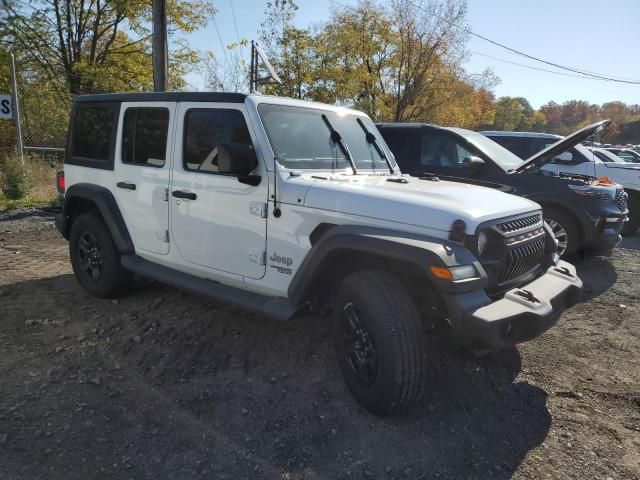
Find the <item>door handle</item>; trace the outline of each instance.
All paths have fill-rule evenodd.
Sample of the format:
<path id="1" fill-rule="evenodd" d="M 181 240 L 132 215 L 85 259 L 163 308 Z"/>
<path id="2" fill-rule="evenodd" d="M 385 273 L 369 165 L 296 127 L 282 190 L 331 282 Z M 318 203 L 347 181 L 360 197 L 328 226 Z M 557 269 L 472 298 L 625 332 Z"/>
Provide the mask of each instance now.
<path id="1" fill-rule="evenodd" d="M 195 194 L 196 193 L 177 190 L 172 192 L 172 196 L 176 198 L 184 199 L 195 200 L 197 199 L 197 195 Z"/>
<path id="2" fill-rule="evenodd" d="M 116 186 L 119 188 L 130 190 L 136 190 L 136 185 L 132 183 L 122 182 L 117 182 Z"/>

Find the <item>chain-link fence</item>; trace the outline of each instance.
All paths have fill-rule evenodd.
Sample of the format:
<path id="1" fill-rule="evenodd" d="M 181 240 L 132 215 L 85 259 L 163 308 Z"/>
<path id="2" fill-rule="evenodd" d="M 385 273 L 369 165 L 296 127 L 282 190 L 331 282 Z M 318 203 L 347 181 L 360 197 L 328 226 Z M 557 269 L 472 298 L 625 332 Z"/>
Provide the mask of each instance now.
<path id="1" fill-rule="evenodd" d="M 38 154 L 50 161 L 62 160 L 66 146 L 67 131 L 72 100 L 71 95 L 67 92 L 44 88 L 30 84 L 22 78 L 19 72 L 17 72 L 18 95 L 20 108 L 20 117 L 23 149 L 26 154 Z"/>
<path id="2" fill-rule="evenodd" d="M 13 119 L 0 121 L 0 153 L 7 154 L 17 151 L 21 154 L 44 158 L 51 162 L 58 162 L 63 159 L 65 151 L 70 109 L 72 104 L 72 96 L 63 89 L 57 89 L 49 83 L 34 79 L 34 75 L 27 71 L 21 71 L 19 65 L 15 70 L 15 75 L 10 67 L 10 81 L 2 83 L 10 86 L 11 94 L 17 97 L 18 102 L 13 102 Z M 16 133 L 18 127 L 18 121 L 21 134 L 20 142 Z"/>

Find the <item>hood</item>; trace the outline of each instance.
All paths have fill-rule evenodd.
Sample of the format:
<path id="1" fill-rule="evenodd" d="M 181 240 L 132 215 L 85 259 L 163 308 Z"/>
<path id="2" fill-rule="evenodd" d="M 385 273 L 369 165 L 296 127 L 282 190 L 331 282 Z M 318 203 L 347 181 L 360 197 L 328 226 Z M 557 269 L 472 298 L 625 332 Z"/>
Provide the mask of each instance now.
<path id="1" fill-rule="evenodd" d="M 520 165 L 513 170 L 513 172 L 522 172 L 531 168 L 539 168 L 553 160 L 558 155 L 580 143 L 590 137 L 606 129 L 612 120 L 602 120 L 586 127 L 574 133 L 559 140 L 555 143 L 544 149 L 527 159 Z"/>
<path id="2" fill-rule="evenodd" d="M 305 190 L 304 205 L 311 208 L 331 211 L 449 232 L 454 221 L 461 218 L 466 224 L 466 233 L 474 234 L 478 225 L 486 221 L 541 210 L 539 205 L 524 198 L 500 192 L 495 189 L 455 182 L 440 180 L 436 178 L 424 179 L 407 176 L 358 175 L 322 173 L 324 174 L 306 174 L 290 178 L 285 182 L 295 189 L 294 185 Z"/>

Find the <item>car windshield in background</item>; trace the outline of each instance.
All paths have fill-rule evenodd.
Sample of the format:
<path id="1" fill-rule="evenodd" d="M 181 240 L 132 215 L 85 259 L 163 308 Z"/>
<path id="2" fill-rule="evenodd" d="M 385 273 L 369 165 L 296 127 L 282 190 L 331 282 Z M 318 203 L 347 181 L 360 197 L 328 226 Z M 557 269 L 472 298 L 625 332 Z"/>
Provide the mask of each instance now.
<path id="1" fill-rule="evenodd" d="M 474 132 L 465 132 L 463 135 L 467 141 L 468 141 L 506 171 L 516 168 L 522 164 L 523 160 L 496 142 L 481 134 Z"/>
<path id="2" fill-rule="evenodd" d="M 597 161 L 599 157 L 593 152 L 595 151 L 590 150 L 582 144 L 578 144 L 573 148 L 589 161 Z M 605 161 L 613 161 L 616 162 L 618 161 L 617 156 L 616 158 L 614 154 L 610 159 Z"/>
<path id="3" fill-rule="evenodd" d="M 330 131 L 322 117 L 324 113 L 333 127 L 339 132 L 351 155 L 358 170 L 380 170 L 389 171 L 386 161 L 378 152 L 373 144 L 368 142 L 366 134 L 357 119 L 361 119 L 367 129 L 375 136 L 380 147 L 386 152 L 386 146 L 373 122 L 369 118 L 350 114 L 341 114 L 327 110 L 270 104 L 259 104 L 258 110 L 273 150 L 280 164 L 290 169 L 343 169 L 350 168 L 350 164 L 339 145 L 332 141 Z M 389 159 L 394 158 L 387 152 Z"/>

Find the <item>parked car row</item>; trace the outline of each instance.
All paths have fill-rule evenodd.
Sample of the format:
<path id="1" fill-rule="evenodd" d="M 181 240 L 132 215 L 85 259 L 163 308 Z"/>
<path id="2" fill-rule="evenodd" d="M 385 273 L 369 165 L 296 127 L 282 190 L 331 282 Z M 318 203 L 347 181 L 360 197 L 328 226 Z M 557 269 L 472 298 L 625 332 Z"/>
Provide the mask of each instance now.
<path id="1" fill-rule="evenodd" d="M 628 216 L 627 195 L 619 185 L 589 173 L 594 163 L 579 169 L 580 142 L 608 125 L 601 121 L 564 139 L 522 135 L 530 144 L 514 155 L 509 146 L 516 137 L 422 124 L 376 124 L 364 113 L 337 106 L 268 96 L 227 93 L 156 93 L 79 96 L 74 100 L 64 170 L 58 177 L 58 188 L 64 195 L 63 210 L 55 224 L 69 243 L 71 264 L 79 284 L 91 295 L 107 299 L 128 290 L 134 273 L 284 321 L 312 311 L 329 322 L 338 363 L 349 391 L 362 406 L 375 414 L 390 414 L 409 408 L 426 388 L 426 323 L 449 329 L 453 340 L 478 356 L 534 338 L 554 325 L 564 310 L 578 302 L 583 287 L 574 266 L 560 258 L 585 248 L 605 250 L 615 247 Z M 505 147 L 488 137 L 510 141 Z M 576 163 L 576 171 L 563 169 Z"/>
<path id="2" fill-rule="evenodd" d="M 626 194 L 621 186 L 597 179 L 587 171 L 568 171 L 555 169 L 558 163 L 572 161 L 574 148 L 580 148 L 580 142 L 606 127 L 609 122 L 596 123 L 564 139 L 544 134 L 505 132 L 474 132 L 467 130 L 423 124 L 378 124 L 380 131 L 394 153 L 402 171 L 416 176 L 435 175 L 441 178 L 487 186 L 531 199 L 541 205 L 546 219 L 558 241 L 558 255 L 567 256 L 583 249 L 608 251 L 618 243 L 628 215 Z"/>

